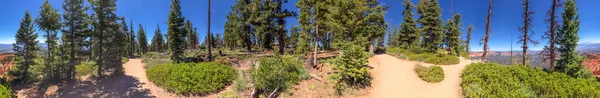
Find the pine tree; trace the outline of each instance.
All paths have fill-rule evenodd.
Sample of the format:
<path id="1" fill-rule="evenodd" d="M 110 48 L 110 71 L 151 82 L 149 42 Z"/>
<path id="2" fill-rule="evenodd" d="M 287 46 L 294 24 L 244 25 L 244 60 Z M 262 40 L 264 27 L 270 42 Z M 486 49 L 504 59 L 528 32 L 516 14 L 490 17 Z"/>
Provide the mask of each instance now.
<path id="1" fill-rule="evenodd" d="M 402 38 L 402 40 L 406 39 L 399 36 L 404 36 L 400 34 L 397 26 L 396 25 L 393 29 L 393 31 L 389 31 L 388 29 L 388 47 L 397 47 L 401 46 L 400 43 L 404 43 L 405 42 L 401 41 Z"/>
<path id="2" fill-rule="evenodd" d="M 183 58 L 185 38 L 185 31 L 182 29 L 184 24 L 184 19 L 181 12 L 180 1 L 181 0 L 172 0 L 171 6 L 170 7 L 168 23 L 168 33 L 167 35 L 169 51 L 171 54 L 171 60 L 175 63 L 181 63 Z"/>
<path id="3" fill-rule="evenodd" d="M 522 32 L 522 36 L 521 34 L 519 42 L 520 43 L 524 44 L 522 46 L 523 51 L 522 56 L 522 65 L 524 66 L 528 66 L 526 62 L 527 62 L 526 57 L 527 59 L 528 42 L 529 43 L 536 45 L 539 43 L 531 39 L 531 35 L 532 37 L 534 34 L 533 30 L 529 33 L 531 29 L 530 29 L 532 25 L 533 27 L 532 19 L 533 18 L 531 18 L 534 13 L 534 12 L 529 11 L 529 0 L 523 0 L 523 4 L 522 4 L 524 8 L 524 12 L 523 12 L 522 16 L 524 19 L 524 24 L 521 28 L 520 26 L 518 30 Z"/>
<path id="4" fill-rule="evenodd" d="M 443 43 L 443 37 L 444 35 L 443 30 L 443 26 L 441 18 L 441 11 L 442 11 L 438 3 L 438 0 L 421 0 L 418 5 L 418 7 L 417 11 L 421 18 L 417 21 L 421 24 L 420 32 L 421 30 L 423 32 L 422 37 L 423 40 L 422 47 L 426 49 L 427 52 L 431 52 L 433 53 L 437 51 Z"/>
<path id="5" fill-rule="evenodd" d="M 153 37 L 151 42 L 150 51 L 161 52 L 165 51 L 164 50 L 165 44 L 163 36 L 161 33 L 159 25 L 157 23 L 157 29 L 155 31 L 154 37 Z"/>
<path id="6" fill-rule="evenodd" d="M 211 48 L 213 48 L 210 46 L 213 46 L 209 43 L 212 43 L 212 38 L 211 29 L 210 31 L 211 25 L 210 27 L 211 23 L 211 11 L 210 13 L 211 7 L 211 0 L 208 0 L 208 7 L 207 11 L 208 13 L 207 17 L 208 15 L 208 20 L 207 35 L 210 35 L 211 37 L 208 37 L 207 42 L 208 40 L 208 45 L 207 58 L 205 58 L 209 61 L 213 60 L 211 59 L 212 57 L 212 52 Z"/>
<path id="7" fill-rule="evenodd" d="M 297 49 L 298 45 L 299 38 L 300 34 L 300 28 L 299 28 L 296 26 L 292 25 L 292 26 L 290 30 L 290 34 L 288 38 L 286 38 L 286 44 L 290 46 L 291 48 L 296 49 Z"/>
<path id="8" fill-rule="evenodd" d="M 131 42 L 129 43 L 131 51 L 134 55 L 138 54 L 138 55 L 140 54 L 139 41 L 138 39 L 137 41 L 136 33 L 134 31 L 133 24 L 132 20 L 130 20 L 130 24 L 129 28 L 130 28 L 129 30 L 131 31 L 128 32 L 130 36 L 128 37 L 132 40 L 130 40 Z"/>
<path id="9" fill-rule="evenodd" d="M 96 47 L 95 51 L 96 61 L 98 68 L 97 72 L 98 76 L 103 76 L 103 72 L 109 70 L 114 70 L 113 74 L 122 74 L 123 72 L 121 57 L 122 57 L 123 51 L 125 44 L 120 41 L 125 40 L 125 33 L 119 30 L 119 25 L 123 25 L 118 23 L 119 17 L 115 14 L 116 10 L 116 0 L 95 0 L 90 2 L 97 18 L 96 22 L 94 25 L 94 31 L 93 38 L 95 42 L 94 47 Z"/>
<path id="10" fill-rule="evenodd" d="M 274 25 L 275 31 L 277 32 L 277 36 L 279 48 L 279 54 L 284 54 L 285 48 L 287 46 L 285 42 L 285 38 L 287 37 L 286 23 L 286 18 L 293 17 L 297 16 L 296 13 L 283 8 L 282 4 L 287 3 L 287 0 L 275 0 L 274 3 L 276 3 L 270 6 L 273 8 L 274 8 L 273 16 L 271 17 L 274 17 L 276 22 L 276 25 Z"/>
<path id="11" fill-rule="evenodd" d="M 88 8 L 84 4 L 84 0 L 64 0 L 63 8 L 64 12 L 62 15 L 64 20 L 63 24 L 62 35 L 65 37 L 62 37 L 63 43 L 68 49 L 65 50 L 69 53 L 68 60 L 68 64 L 67 79 L 72 79 L 75 74 L 75 66 L 83 55 L 81 51 L 85 43 L 84 42 L 88 35 L 90 34 L 86 34 L 91 31 L 88 27 L 91 25 L 88 21 L 88 14 L 84 11 Z"/>
<path id="12" fill-rule="evenodd" d="M 126 34 L 126 38 L 125 43 L 128 44 L 124 47 L 125 49 L 125 56 L 130 57 L 134 57 L 134 48 L 133 43 L 135 40 L 136 39 L 132 39 L 134 35 L 131 34 L 131 32 L 129 32 L 129 27 L 128 27 L 126 22 L 124 18 L 121 21 L 121 28 L 122 32 L 125 32 Z"/>
<path id="13" fill-rule="evenodd" d="M 61 27 L 61 24 L 60 15 L 56 9 L 52 7 L 50 3 L 46 0 L 46 1 L 40 8 L 40 13 L 39 11 L 40 16 L 35 21 L 39 28 L 41 30 L 45 32 L 46 42 L 48 47 L 48 51 L 46 54 L 45 59 L 45 63 L 47 74 L 52 78 L 48 78 L 54 80 L 61 79 L 60 75 L 61 68 L 62 70 L 65 66 L 59 64 L 58 62 L 60 61 L 58 55 L 60 54 L 58 48 L 58 39 L 57 34 Z"/>
<path id="14" fill-rule="evenodd" d="M 558 50 L 560 53 L 560 58 L 557 62 L 556 70 L 567 74 L 573 77 L 582 78 L 588 78 L 592 77 L 591 72 L 583 67 L 582 63 L 585 58 L 580 56 L 576 49 L 578 44 L 579 38 L 578 33 L 580 25 L 579 16 L 577 9 L 576 0 L 567 0 L 564 4 L 564 10 L 562 13 L 562 26 L 557 33 L 559 37 L 556 44 L 559 45 Z"/>
<path id="15" fill-rule="evenodd" d="M 377 45 L 378 43 L 373 42 L 379 39 L 379 38 L 383 38 L 385 36 L 385 32 L 387 27 L 387 24 L 384 19 L 386 12 L 386 10 L 390 7 L 379 5 L 379 0 L 367 0 L 365 6 L 368 7 L 367 11 L 366 20 L 364 20 L 365 24 L 362 24 L 365 26 L 366 32 L 365 37 L 366 37 L 371 41 L 370 46 L 370 53 L 374 53 L 374 45 Z"/>
<path id="16" fill-rule="evenodd" d="M 33 21 L 28 10 L 27 12 L 26 10 L 25 15 L 20 22 L 20 26 L 15 36 L 16 43 L 12 44 L 14 52 L 16 57 L 15 66 L 12 70 L 10 70 L 8 74 L 13 75 L 11 76 L 16 76 L 16 81 L 27 81 L 29 80 L 24 80 L 31 76 L 29 76 L 29 68 L 34 65 L 36 65 L 36 63 L 34 59 L 39 57 L 35 52 L 41 49 L 38 45 L 37 47 L 38 41 L 35 40 L 39 37 L 38 36 L 35 32 Z"/>
<path id="17" fill-rule="evenodd" d="M 184 25 L 184 26 L 186 30 L 187 33 L 188 31 L 187 42 L 187 46 L 188 44 L 187 48 L 190 49 L 196 49 L 198 45 L 198 40 L 197 33 L 195 28 L 193 28 L 192 23 L 188 20 L 187 20 Z"/>
<path id="18" fill-rule="evenodd" d="M 142 24 L 139 24 L 138 33 L 138 39 L 140 51 L 141 54 L 146 54 L 148 51 L 148 44 L 145 32 L 143 28 Z"/>
<path id="19" fill-rule="evenodd" d="M 460 45 L 462 42 L 460 38 L 460 35 L 462 35 L 462 32 L 460 32 L 460 26 L 462 26 L 461 22 L 460 24 L 461 16 L 460 14 L 456 14 L 453 16 L 453 20 L 448 21 L 449 27 L 447 35 L 448 44 L 447 46 L 450 50 L 451 54 L 456 54 L 454 55 L 460 56 L 460 51 L 461 53 L 462 49 L 460 46 Z"/>
<path id="20" fill-rule="evenodd" d="M 467 29 L 466 43 L 466 47 L 464 48 L 466 48 L 466 52 L 469 53 L 470 53 L 470 47 L 471 49 L 470 45 L 472 38 L 472 34 L 473 30 L 475 30 L 474 26 L 472 25 L 474 24 L 470 24 L 468 28 Z"/>
<path id="21" fill-rule="evenodd" d="M 557 31 L 559 28 L 560 27 L 558 21 L 556 14 L 557 14 L 556 11 L 561 5 L 561 1 L 559 0 L 552 0 L 552 4 L 551 8 L 547 13 L 547 19 L 545 20 L 548 25 L 549 23 L 548 31 L 546 32 L 545 33 L 543 37 L 544 38 L 548 40 L 548 45 L 544 47 L 544 49 L 541 54 L 544 55 L 543 63 L 549 61 L 550 63 L 549 69 L 552 70 L 554 70 L 554 66 L 556 66 L 557 50 L 556 41 L 557 43 Z"/>
<path id="22" fill-rule="evenodd" d="M 486 61 L 487 53 L 489 50 L 488 44 L 489 40 L 489 36 L 491 32 L 491 27 L 490 29 L 491 24 L 492 8 L 493 8 L 492 3 L 493 5 L 493 0 L 489 0 L 489 2 L 488 13 L 485 28 L 486 26 L 486 32 L 484 36 L 481 41 L 483 42 L 482 44 L 484 45 L 483 49 L 483 53 L 481 59 L 481 61 L 485 62 Z"/>
<path id="23" fill-rule="evenodd" d="M 405 8 L 402 14 L 405 17 L 403 18 L 404 22 L 401 25 L 400 33 L 397 35 L 402 35 L 402 37 L 397 37 L 404 40 L 401 41 L 401 43 L 407 43 L 405 44 L 409 46 L 404 46 L 404 48 L 414 49 L 418 44 L 419 46 L 420 36 L 420 32 L 418 32 L 416 22 L 413 17 L 414 14 L 413 14 L 412 10 L 414 7 L 413 3 L 409 0 L 405 0 L 403 4 Z"/>

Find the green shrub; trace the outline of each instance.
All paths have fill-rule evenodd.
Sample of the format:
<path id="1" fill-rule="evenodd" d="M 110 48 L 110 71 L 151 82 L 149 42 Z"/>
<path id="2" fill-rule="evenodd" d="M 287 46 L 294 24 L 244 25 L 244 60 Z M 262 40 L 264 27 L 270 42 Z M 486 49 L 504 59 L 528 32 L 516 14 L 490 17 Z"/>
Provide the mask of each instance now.
<path id="1" fill-rule="evenodd" d="M 149 80 L 168 91 L 177 93 L 178 94 L 205 94 L 217 91 L 223 89 L 227 85 L 233 82 L 237 75 L 237 71 L 230 66 L 211 62 L 209 63 L 192 63 L 170 64 L 161 64 L 153 67 L 147 70 L 146 71 Z"/>
<path id="2" fill-rule="evenodd" d="M 461 85 L 463 93 L 463 96 L 479 98 L 483 97 L 502 98 L 511 98 L 534 97 L 548 97 L 571 98 L 596 98 L 600 97 L 600 83 L 594 79 L 577 78 L 573 78 L 563 73 L 557 72 L 546 72 L 538 68 L 538 69 L 531 68 L 524 66 L 504 66 L 493 63 L 491 64 L 477 63 L 473 64 L 467 65 L 463 71 L 462 76 L 462 81 Z"/>
<path id="3" fill-rule="evenodd" d="M 162 64 L 168 64 L 172 62 L 170 59 L 160 59 L 162 58 L 156 59 L 146 58 L 142 58 L 142 63 L 146 63 L 145 64 L 144 68 L 147 69 L 148 69 L 154 66 Z"/>
<path id="4" fill-rule="evenodd" d="M 333 73 L 331 73 L 330 77 L 334 84 L 336 91 L 337 95 L 341 95 L 343 90 L 347 87 L 360 87 L 369 86 L 371 83 L 371 78 L 368 66 L 368 54 L 362 46 L 356 41 L 349 43 L 345 43 L 345 45 L 341 45 L 341 49 L 342 53 L 338 57 L 331 59 L 330 64 L 332 64 Z"/>
<path id="5" fill-rule="evenodd" d="M 122 57 L 122 62 L 123 64 L 129 61 L 129 58 L 125 57 Z"/>
<path id="6" fill-rule="evenodd" d="M 460 59 L 458 57 L 451 55 L 446 54 L 443 50 L 439 50 L 438 53 L 422 53 L 420 54 L 414 53 L 408 50 L 399 48 L 388 48 L 387 51 L 389 55 L 395 56 L 401 59 L 407 59 L 412 61 L 416 61 L 434 64 L 439 65 L 451 65 L 460 63 Z"/>
<path id="7" fill-rule="evenodd" d="M 229 90 L 225 91 L 220 95 L 221 96 L 217 98 L 238 98 L 237 93 L 233 91 Z"/>
<path id="8" fill-rule="evenodd" d="M 247 70 L 245 71 L 240 71 L 240 75 L 237 80 L 236 78 L 235 86 L 235 90 L 238 91 L 242 91 L 250 89 L 251 88 L 248 84 L 250 83 L 249 79 L 250 80 L 251 71 Z"/>
<path id="9" fill-rule="evenodd" d="M 95 62 L 83 62 L 80 64 L 75 66 L 76 75 L 79 79 L 82 76 L 90 74 L 95 75 L 94 73 L 96 72 L 97 68 L 97 66 Z"/>
<path id="10" fill-rule="evenodd" d="M 418 64 L 416 66 L 415 64 L 414 70 L 421 79 L 428 82 L 433 83 L 437 83 L 443 81 L 445 77 L 444 71 L 440 66 L 436 66 L 426 67 L 422 65 Z"/>
<path id="11" fill-rule="evenodd" d="M 6 81 L 6 78 L 0 78 L 0 98 L 17 98 L 17 97 L 13 95 L 12 91 L 13 91 L 12 89 L 9 81 Z"/>
<path id="12" fill-rule="evenodd" d="M 296 83 L 301 79 L 302 71 L 304 70 L 302 66 L 303 62 L 300 59 L 287 55 L 281 56 L 261 58 L 259 67 L 253 73 L 253 80 L 257 88 L 261 90 L 261 91 L 270 92 L 274 91 L 275 89 L 284 90 Z"/>

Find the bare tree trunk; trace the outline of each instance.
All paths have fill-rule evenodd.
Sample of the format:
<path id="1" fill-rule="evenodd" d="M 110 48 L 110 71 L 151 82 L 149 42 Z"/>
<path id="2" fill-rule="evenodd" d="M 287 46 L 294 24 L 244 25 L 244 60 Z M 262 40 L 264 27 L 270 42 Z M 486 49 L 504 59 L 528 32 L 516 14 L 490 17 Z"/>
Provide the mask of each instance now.
<path id="1" fill-rule="evenodd" d="M 211 5 L 211 0 L 208 0 L 208 26 L 207 30 L 208 28 L 208 34 L 207 32 L 208 40 L 207 38 L 208 42 L 207 44 L 208 46 L 207 60 L 210 61 L 211 61 L 211 55 L 212 57 L 211 52 L 211 47 L 212 41 L 210 40 L 212 40 L 210 36 L 211 34 L 210 27 L 211 21 L 211 17 L 210 19 L 211 15 L 210 11 Z"/>
<path id="2" fill-rule="evenodd" d="M 313 59 L 314 64 L 313 62 L 314 66 L 313 67 L 318 65 L 318 45 L 319 37 L 319 33 L 318 28 L 319 30 L 319 26 L 320 25 L 316 24 L 315 33 L 316 31 L 315 36 L 315 43 L 314 48 L 314 52 L 313 56 L 314 54 L 314 61 Z"/>
<path id="3" fill-rule="evenodd" d="M 284 51 L 286 45 L 285 44 L 285 39 L 284 41 L 285 34 L 286 33 L 282 31 L 284 30 L 279 30 L 278 33 L 279 31 L 279 36 L 278 41 L 279 39 L 279 53 L 282 55 L 284 55 L 285 51 L 284 53 L 285 49 Z"/>
<path id="4" fill-rule="evenodd" d="M 481 60 L 483 62 L 487 61 L 486 60 L 488 50 L 489 51 L 488 47 L 489 35 L 491 31 L 490 30 L 491 19 L 492 13 L 492 8 L 493 0 L 489 0 L 489 5 L 487 18 L 486 25 L 486 33 L 483 39 L 484 42 L 483 53 Z"/>

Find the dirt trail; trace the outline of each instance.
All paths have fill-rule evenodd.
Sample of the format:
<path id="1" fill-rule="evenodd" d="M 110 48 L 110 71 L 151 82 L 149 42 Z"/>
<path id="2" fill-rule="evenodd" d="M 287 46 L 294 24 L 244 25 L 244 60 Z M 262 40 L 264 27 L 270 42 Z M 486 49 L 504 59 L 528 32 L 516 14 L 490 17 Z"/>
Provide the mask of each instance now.
<path id="1" fill-rule="evenodd" d="M 374 80 L 372 86 L 373 86 L 372 91 L 369 95 L 373 98 L 457 98 L 461 97 L 461 92 L 460 83 L 461 79 L 460 76 L 461 72 L 467 64 L 471 64 L 471 61 L 466 59 L 461 58 L 460 64 L 454 65 L 447 65 L 441 66 L 444 70 L 445 75 L 445 79 L 438 83 L 428 83 L 420 79 L 414 71 L 413 71 L 415 64 L 421 64 L 425 66 L 432 66 L 432 64 L 425 64 L 425 63 L 403 60 L 397 58 L 386 54 L 377 55 L 369 59 L 370 63 L 368 64 L 374 68 L 373 73 Z"/>

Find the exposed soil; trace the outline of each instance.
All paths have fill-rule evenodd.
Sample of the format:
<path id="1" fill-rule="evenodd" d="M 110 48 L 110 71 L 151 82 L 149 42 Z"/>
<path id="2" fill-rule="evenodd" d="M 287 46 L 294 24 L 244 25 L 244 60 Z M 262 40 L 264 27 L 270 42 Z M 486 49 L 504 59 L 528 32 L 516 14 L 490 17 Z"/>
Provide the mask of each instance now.
<path id="1" fill-rule="evenodd" d="M 432 64 L 403 60 L 397 58 L 386 54 L 378 55 L 371 58 L 376 61 L 370 60 L 370 66 L 375 67 L 372 73 L 374 77 L 372 92 L 371 92 L 369 97 L 374 98 L 457 98 L 461 97 L 461 86 L 460 88 L 461 79 L 460 75 L 465 66 L 471 63 L 472 61 L 462 58 L 460 63 L 456 65 L 451 65 L 441 66 L 444 70 L 445 77 L 444 80 L 438 83 L 429 83 L 422 80 L 417 75 L 413 70 L 416 64 L 421 64 L 425 66 L 432 66 Z"/>

